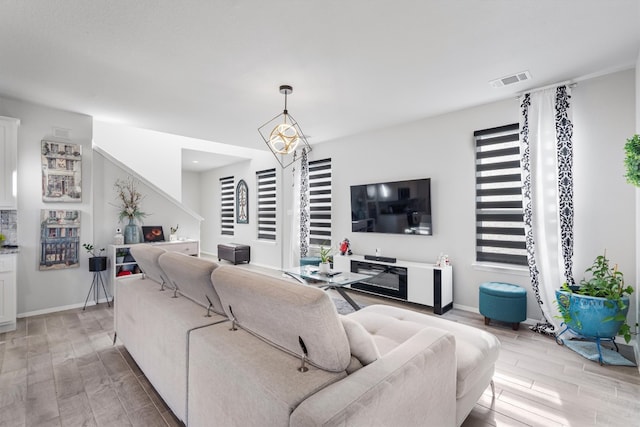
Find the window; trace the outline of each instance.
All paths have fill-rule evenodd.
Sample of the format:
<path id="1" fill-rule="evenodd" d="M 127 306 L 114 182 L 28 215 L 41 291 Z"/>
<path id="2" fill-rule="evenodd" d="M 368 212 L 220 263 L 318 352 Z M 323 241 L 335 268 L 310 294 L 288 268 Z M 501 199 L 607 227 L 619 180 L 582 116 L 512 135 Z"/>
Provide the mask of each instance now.
<path id="1" fill-rule="evenodd" d="M 257 202 L 257 233 L 258 239 L 271 240 L 276 241 L 276 168 L 270 169 L 256 172 Z"/>
<path id="2" fill-rule="evenodd" d="M 309 244 L 314 245 L 331 246 L 331 203 L 332 199 L 331 192 L 332 179 L 331 174 L 331 158 L 309 162 L 309 199 L 310 217 Z"/>
<path id="3" fill-rule="evenodd" d="M 519 127 L 518 123 L 474 132 L 476 151 L 476 260 L 480 262 L 491 262 L 520 265 L 527 265 L 527 258 L 524 230 L 519 141 Z"/>
<path id="4" fill-rule="evenodd" d="M 223 178 L 220 178 L 221 202 L 221 234 L 226 235 L 233 236 L 234 234 L 234 177 L 227 177 Z"/>

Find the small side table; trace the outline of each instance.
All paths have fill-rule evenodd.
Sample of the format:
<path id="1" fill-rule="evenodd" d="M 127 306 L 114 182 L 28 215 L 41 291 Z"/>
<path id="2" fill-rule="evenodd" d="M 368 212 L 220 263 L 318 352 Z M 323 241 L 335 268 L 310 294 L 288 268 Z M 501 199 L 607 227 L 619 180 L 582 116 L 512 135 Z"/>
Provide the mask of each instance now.
<path id="1" fill-rule="evenodd" d="M 97 305 L 99 296 L 99 288 L 101 285 L 105 296 L 107 301 L 108 307 L 111 307 L 109 300 L 110 298 L 106 290 L 102 276 L 102 272 L 106 270 L 107 266 L 107 257 L 93 257 L 89 259 L 89 271 L 93 272 L 93 278 L 91 286 L 87 295 L 83 309 L 84 312 L 90 296 L 93 290 L 94 296 L 94 300 Z"/>

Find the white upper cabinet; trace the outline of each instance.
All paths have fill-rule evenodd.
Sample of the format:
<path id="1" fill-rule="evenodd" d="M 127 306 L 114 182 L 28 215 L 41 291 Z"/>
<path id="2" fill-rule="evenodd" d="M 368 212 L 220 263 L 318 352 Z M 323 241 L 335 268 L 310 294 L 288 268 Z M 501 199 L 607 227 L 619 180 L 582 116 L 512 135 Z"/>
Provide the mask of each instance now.
<path id="1" fill-rule="evenodd" d="M 14 118 L 0 116 L 0 208 L 17 209 L 17 204 L 16 200 L 17 192 L 17 131 L 20 121 Z"/>

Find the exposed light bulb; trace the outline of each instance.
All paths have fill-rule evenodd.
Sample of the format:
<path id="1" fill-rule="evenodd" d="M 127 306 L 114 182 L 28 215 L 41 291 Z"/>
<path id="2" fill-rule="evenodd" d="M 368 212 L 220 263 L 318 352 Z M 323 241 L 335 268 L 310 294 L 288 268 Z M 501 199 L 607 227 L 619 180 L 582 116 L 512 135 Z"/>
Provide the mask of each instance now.
<path id="1" fill-rule="evenodd" d="M 288 154 L 295 151 L 300 141 L 298 133 L 294 126 L 286 123 L 283 123 L 276 126 L 272 131 L 269 138 L 269 143 L 273 151 L 279 154 Z"/>

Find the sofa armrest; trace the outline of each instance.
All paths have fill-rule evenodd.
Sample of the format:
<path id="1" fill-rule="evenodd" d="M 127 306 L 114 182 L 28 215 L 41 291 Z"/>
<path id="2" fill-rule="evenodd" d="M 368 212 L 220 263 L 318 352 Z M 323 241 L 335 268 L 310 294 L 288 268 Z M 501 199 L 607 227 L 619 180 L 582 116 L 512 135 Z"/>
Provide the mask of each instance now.
<path id="1" fill-rule="evenodd" d="M 345 426 L 431 425 L 444 426 L 456 426 L 456 372 L 455 341 L 452 335 L 441 329 L 427 327 L 381 358 L 351 374 L 346 378 L 323 389 L 304 401 L 292 412 L 290 426 Z"/>

